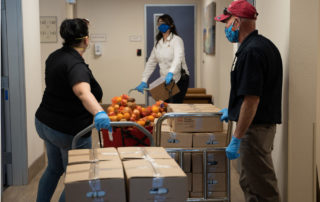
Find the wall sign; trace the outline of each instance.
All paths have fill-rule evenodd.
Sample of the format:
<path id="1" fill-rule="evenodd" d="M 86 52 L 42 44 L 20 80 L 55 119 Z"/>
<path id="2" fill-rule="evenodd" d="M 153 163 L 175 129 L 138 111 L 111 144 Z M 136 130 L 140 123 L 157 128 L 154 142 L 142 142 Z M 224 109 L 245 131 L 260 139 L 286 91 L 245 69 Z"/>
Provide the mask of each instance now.
<path id="1" fill-rule="evenodd" d="M 55 16 L 40 16 L 40 39 L 41 43 L 56 43 L 57 41 L 57 17 Z"/>

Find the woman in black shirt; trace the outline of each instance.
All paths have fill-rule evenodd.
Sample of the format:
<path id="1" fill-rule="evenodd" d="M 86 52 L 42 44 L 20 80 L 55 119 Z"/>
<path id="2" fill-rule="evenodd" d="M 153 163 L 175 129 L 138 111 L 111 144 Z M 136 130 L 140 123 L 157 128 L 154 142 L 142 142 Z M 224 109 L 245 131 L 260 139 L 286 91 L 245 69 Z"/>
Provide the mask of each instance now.
<path id="1" fill-rule="evenodd" d="M 38 134 L 45 142 L 48 160 L 48 165 L 43 175 L 40 180 L 38 189 L 37 202 L 49 202 L 55 190 L 57 184 L 61 176 L 65 171 L 68 160 L 67 158 L 68 151 L 71 147 L 73 137 L 79 132 L 91 124 L 94 116 L 94 120 L 97 130 L 104 128 L 111 130 L 109 117 L 103 110 L 101 106 L 98 102 L 102 99 L 102 89 L 93 76 L 91 71 L 82 56 L 89 44 L 88 33 L 88 21 L 84 19 L 67 19 L 62 22 L 60 29 L 60 35 L 64 40 L 63 47 L 50 54 L 46 61 L 45 80 L 46 86 L 41 103 L 36 113 L 35 123 Z M 77 148 L 91 148 L 91 133 L 88 133 L 78 141 Z M 64 192 L 63 192 L 59 201 L 65 201 Z"/>

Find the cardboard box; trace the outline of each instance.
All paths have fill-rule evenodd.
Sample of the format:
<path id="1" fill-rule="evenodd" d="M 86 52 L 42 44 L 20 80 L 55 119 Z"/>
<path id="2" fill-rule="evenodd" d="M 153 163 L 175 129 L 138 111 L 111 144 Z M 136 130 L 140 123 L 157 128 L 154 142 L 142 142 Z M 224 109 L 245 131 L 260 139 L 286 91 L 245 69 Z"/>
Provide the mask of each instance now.
<path id="1" fill-rule="evenodd" d="M 226 172 L 226 167 L 227 169 L 226 163 L 227 163 L 226 159 L 226 155 L 224 151 L 215 151 L 213 152 L 207 152 L 207 172 Z M 192 153 L 192 172 L 195 173 L 202 173 L 203 171 L 203 153 Z"/>
<path id="2" fill-rule="evenodd" d="M 187 176 L 181 169 L 173 159 L 153 159 L 153 161 L 149 161 L 144 159 L 137 160 L 133 160 L 123 161 L 127 184 L 128 196 L 127 198 L 129 202 L 152 202 L 156 201 L 177 202 L 182 202 L 186 201 L 187 197 Z"/>
<path id="3" fill-rule="evenodd" d="M 223 198 L 227 196 L 226 192 L 208 192 L 207 197 L 208 198 Z M 191 192 L 190 193 L 190 198 L 203 198 L 204 196 L 204 194 L 203 193 Z"/>
<path id="4" fill-rule="evenodd" d="M 207 191 L 210 192 L 226 192 L 226 173 L 208 173 L 207 176 Z M 192 192 L 197 192 L 199 193 L 203 192 L 203 174 L 201 173 L 197 174 L 193 173 L 193 181 Z"/>
<path id="5" fill-rule="evenodd" d="M 192 138 L 193 138 L 191 133 L 180 133 L 171 131 L 169 132 L 163 132 L 161 135 L 160 142 L 160 146 L 167 148 L 188 148 L 192 147 Z"/>
<path id="6" fill-rule="evenodd" d="M 191 192 L 192 190 L 192 173 L 186 173 L 188 180 L 188 191 Z"/>
<path id="7" fill-rule="evenodd" d="M 161 137 L 165 135 L 166 134 L 170 133 L 172 131 L 171 126 L 167 125 L 162 125 L 161 128 Z M 153 129 L 153 131 L 152 135 L 155 143 L 157 142 L 156 139 L 157 141 L 156 136 L 156 132 L 155 130 L 156 126 L 154 126 Z"/>
<path id="8" fill-rule="evenodd" d="M 217 147 L 224 147 L 226 146 L 227 136 L 227 132 L 225 131 L 221 132 L 203 133 L 193 133 L 193 147 L 197 147 L 195 148 L 202 147 L 210 148 Z"/>
<path id="9" fill-rule="evenodd" d="M 119 160 L 120 158 L 116 149 L 114 148 L 98 148 L 94 149 L 83 149 L 69 150 L 68 153 L 68 164 L 85 163 L 98 161 L 102 161 Z"/>
<path id="10" fill-rule="evenodd" d="M 145 158 L 152 159 L 171 159 L 170 155 L 167 152 L 163 147 L 118 147 L 117 149 L 121 160 L 125 160 L 142 159 L 147 159 Z"/>
<path id="11" fill-rule="evenodd" d="M 180 92 L 179 87 L 173 82 L 169 83 L 171 84 L 165 85 L 165 78 L 163 77 L 159 77 L 158 79 L 152 82 L 149 86 L 149 91 L 154 100 L 166 100 L 170 98 L 170 95 L 173 96 L 178 93 Z M 170 93 L 169 91 L 171 91 L 171 95 Z"/>
<path id="12" fill-rule="evenodd" d="M 223 124 L 220 120 L 221 113 L 219 113 L 220 109 L 210 104 L 169 104 L 168 107 L 168 112 L 186 113 L 199 112 L 207 112 L 205 113 L 214 112 L 219 114 L 219 115 L 212 117 L 183 117 L 172 119 L 169 120 L 169 124 L 172 126 L 172 130 L 175 132 L 210 132 L 223 131 Z"/>
<path id="13" fill-rule="evenodd" d="M 203 196 L 204 196 L 202 192 L 190 192 L 190 198 L 203 198 Z"/>
<path id="14" fill-rule="evenodd" d="M 187 173 L 191 172 L 191 153 L 189 152 L 183 152 L 183 158 L 182 167 L 183 171 Z M 169 155 L 177 162 L 180 167 L 181 167 L 180 162 L 180 154 L 176 152 L 169 152 Z"/>
<path id="15" fill-rule="evenodd" d="M 124 202 L 126 201 L 125 188 L 125 183 L 122 164 L 120 160 L 102 161 L 91 163 L 76 164 L 67 166 L 65 180 L 65 185 L 66 201 L 69 202 L 79 201 L 84 202 L 91 202 L 95 200 L 100 201 L 111 201 Z M 93 198 L 94 194 L 98 197 Z"/>

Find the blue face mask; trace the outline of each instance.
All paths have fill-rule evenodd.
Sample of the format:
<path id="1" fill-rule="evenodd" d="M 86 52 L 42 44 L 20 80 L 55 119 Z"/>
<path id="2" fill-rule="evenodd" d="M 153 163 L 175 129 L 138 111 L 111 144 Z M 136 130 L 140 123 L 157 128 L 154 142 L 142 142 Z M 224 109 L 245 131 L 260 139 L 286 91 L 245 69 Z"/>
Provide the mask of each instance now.
<path id="1" fill-rule="evenodd" d="M 230 42 L 235 43 L 239 41 L 239 30 L 235 30 L 235 31 L 232 30 L 233 26 L 233 24 L 228 27 L 230 28 L 225 28 L 225 33 L 227 38 Z"/>
<path id="2" fill-rule="evenodd" d="M 170 29 L 170 26 L 166 24 L 161 24 L 158 28 L 160 32 L 165 33 Z"/>

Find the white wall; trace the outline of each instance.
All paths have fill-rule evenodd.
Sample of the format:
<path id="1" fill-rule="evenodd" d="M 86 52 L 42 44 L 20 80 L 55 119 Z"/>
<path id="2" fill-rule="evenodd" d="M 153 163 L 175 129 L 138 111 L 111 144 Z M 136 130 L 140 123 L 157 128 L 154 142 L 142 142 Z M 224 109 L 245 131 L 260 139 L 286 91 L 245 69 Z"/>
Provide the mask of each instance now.
<path id="1" fill-rule="evenodd" d="M 313 195 L 314 175 L 314 147 L 314 128 L 316 121 L 317 114 L 319 123 L 319 113 L 315 114 L 319 105 L 316 101 L 317 95 L 317 74 L 319 70 L 319 40 L 320 36 L 319 27 L 319 0 L 308 0 L 304 1 L 298 0 L 291 0 L 290 9 L 291 14 L 290 19 L 290 35 L 289 64 L 290 68 L 289 75 L 289 134 L 288 138 L 289 142 L 288 168 L 288 201 L 292 202 L 309 201 L 314 201 Z M 309 20 L 304 20 L 307 15 Z"/>
<path id="2" fill-rule="evenodd" d="M 28 167 L 44 152 L 43 142 L 38 136 L 36 130 L 35 131 L 34 118 L 35 112 L 40 103 L 42 94 L 41 83 L 41 66 L 40 43 L 40 36 L 39 13 L 39 0 L 23 0 L 22 3 L 23 31 L 23 39 L 25 71 L 26 104 L 27 134 L 28 156 Z"/>
<path id="3" fill-rule="evenodd" d="M 196 4 L 197 8 L 196 12 L 200 17 L 200 1 L 196 0 L 133 0 L 89 0 L 77 0 L 76 11 L 77 17 L 88 18 L 90 21 L 90 34 L 106 34 L 107 41 L 103 43 L 103 52 L 101 57 L 95 57 L 93 53 L 93 43 L 84 55 L 86 61 L 90 66 L 95 77 L 102 87 L 104 92 L 103 103 L 110 103 L 112 97 L 120 95 L 137 86 L 141 81 L 141 77 L 144 67 L 146 54 L 145 45 L 145 21 L 144 17 L 145 13 L 144 4 Z M 144 96 L 135 91 L 131 95 L 137 99 L 137 103 L 144 103 Z M 142 37 L 142 42 L 129 42 L 129 35 L 137 35 Z M 197 42 L 201 34 L 199 26 L 201 18 L 198 18 L 196 23 L 197 35 Z M 136 49 L 142 49 L 142 57 L 136 57 Z M 196 61 L 196 67 L 200 66 L 199 54 L 197 54 Z M 200 48 L 199 44 L 196 45 L 196 53 L 198 53 Z"/>
<path id="4" fill-rule="evenodd" d="M 216 23 L 216 39 L 215 55 L 208 55 L 203 52 L 203 48 L 200 49 L 202 60 L 202 65 L 200 69 L 200 87 L 206 88 L 208 94 L 212 94 L 214 98 L 214 104 L 221 108 L 228 107 L 229 96 L 230 82 L 230 71 L 232 63 L 234 57 L 233 50 L 233 46 L 226 38 L 224 32 L 224 23 Z M 216 13 L 218 14 L 222 13 L 223 9 L 229 5 L 233 0 L 216 0 Z M 204 0 L 203 2 L 202 11 L 204 12 L 206 6 L 210 4 L 214 0 Z M 204 24 L 203 13 L 202 18 L 203 20 L 201 26 L 202 31 Z M 202 38 L 200 43 L 202 47 L 203 45 Z"/>
<path id="5" fill-rule="evenodd" d="M 261 34 L 273 41 L 280 51 L 283 61 L 284 74 L 283 91 L 283 124 L 279 125 L 278 124 L 276 137 L 274 143 L 273 159 L 275 165 L 275 169 L 279 184 L 279 187 L 283 201 L 287 201 L 287 144 L 288 102 L 288 59 L 289 37 L 290 9 L 290 1 L 288 0 L 280 1 L 270 0 L 268 1 L 257 1 L 256 6 L 259 13 L 257 24 L 257 28 Z M 219 108 L 227 107 L 228 103 L 230 86 L 230 71 L 234 55 L 233 45 L 226 39 L 224 31 L 225 24 L 221 23 L 217 23 L 216 28 L 216 55 L 209 55 L 203 54 L 202 57 L 204 62 L 201 68 L 201 87 L 205 87 L 209 93 L 214 95 L 215 103 Z M 224 7 L 227 7 L 231 1 L 216 0 L 217 6 L 217 14 L 221 13 Z M 210 4 L 213 0 L 204 0 L 203 11 L 206 5 Z M 274 12 L 279 14 L 275 15 L 274 16 Z"/>
<path id="6" fill-rule="evenodd" d="M 43 79 L 42 86 L 44 91 L 45 86 L 44 79 L 45 65 L 45 61 L 50 53 L 51 53 L 62 46 L 63 41 L 60 36 L 59 32 L 59 28 L 61 24 L 62 21 L 67 18 L 67 15 L 66 15 L 68 7 L 65 0 L 53 0 L 55 1 L 49 0 L 39 0 L 40 12 L 40 16 L 55 16 L 57 17 L 57 21 L 58 41 L 55 43 L 41 43 L 41 65 L 42 81 Z"/>
<path id="7" fill-rule="evenodd" d="M 266 1 L 256 1 L 256 7 L 259 14 L 257 22 L 257 28 L 259 31 L 259 33 L 265 36 L 271 40 L 278 48 L 281 54 L 282 59 L 283 63 L 283 79 L 282 124 L 277 126 L 277 131 L 274 142 L 274 150 L 272 154 L 276 173 L 278 179 L 278 183 L 281 195 L 283 201 L 287 201 L 287 174 L 288 164 L 287 160 L 288 156 L 288 128 L 288 109 L 289 69 L 288 56 L 290 29 L 290 0 L 284 0 L 280 1 L 274 0 L 270 0 Z"/>

